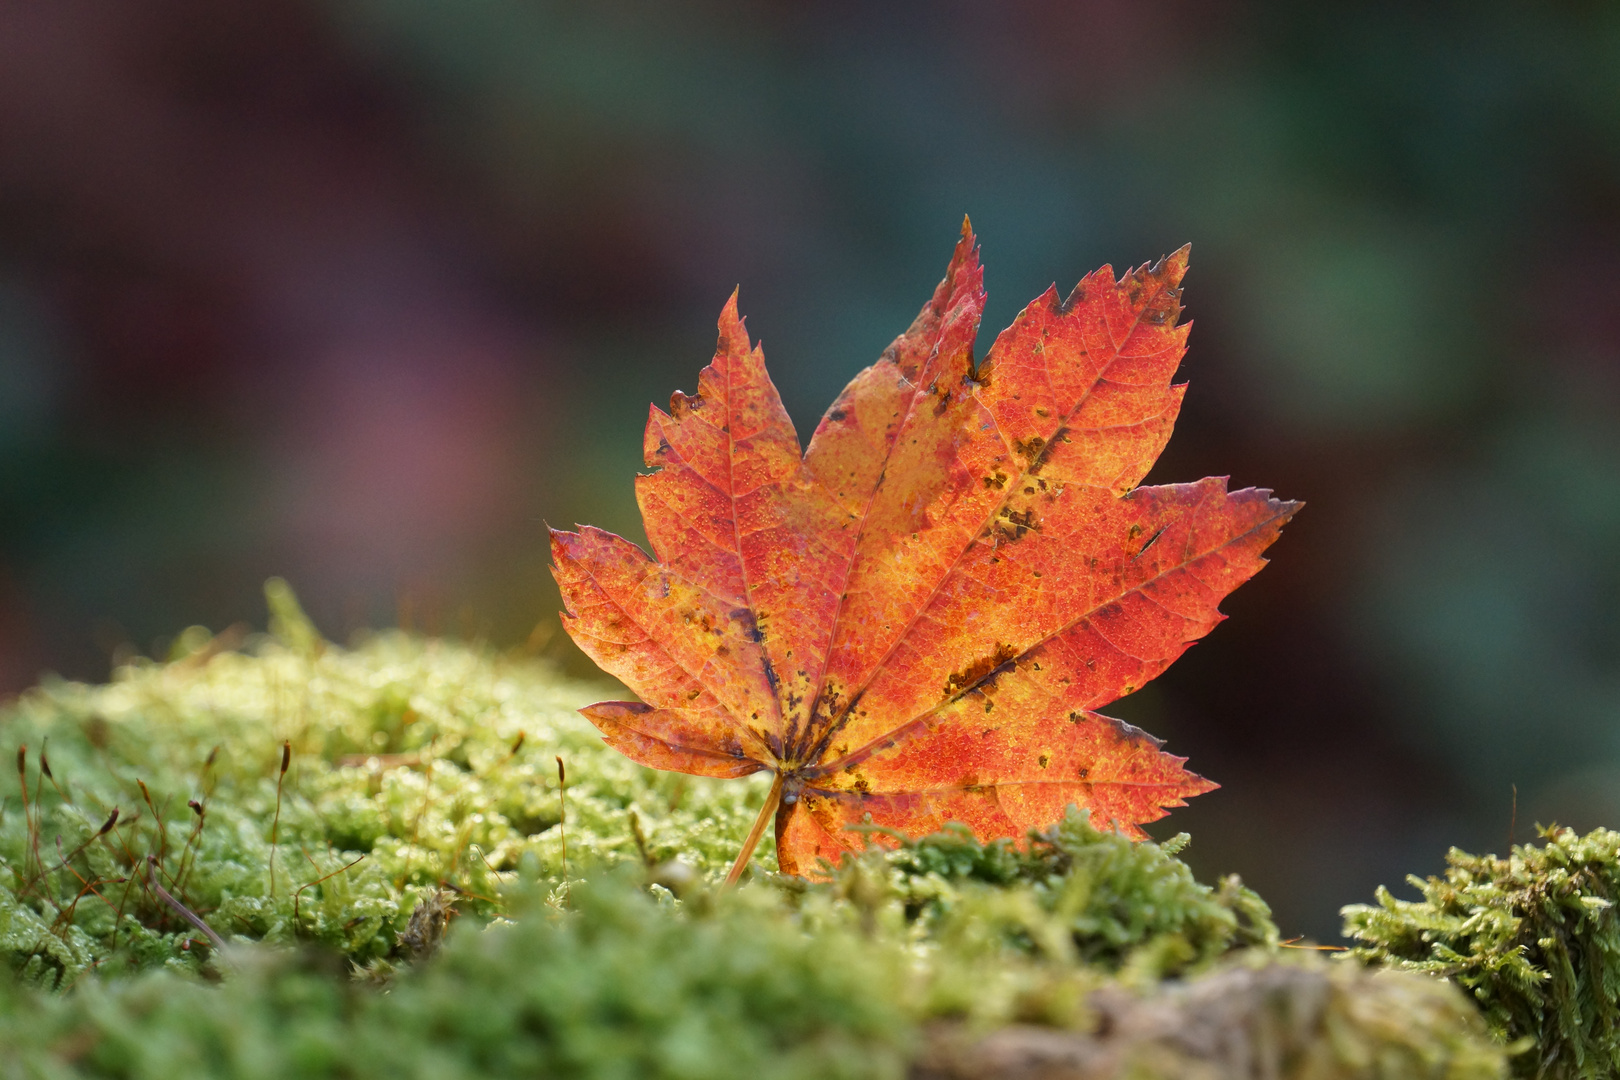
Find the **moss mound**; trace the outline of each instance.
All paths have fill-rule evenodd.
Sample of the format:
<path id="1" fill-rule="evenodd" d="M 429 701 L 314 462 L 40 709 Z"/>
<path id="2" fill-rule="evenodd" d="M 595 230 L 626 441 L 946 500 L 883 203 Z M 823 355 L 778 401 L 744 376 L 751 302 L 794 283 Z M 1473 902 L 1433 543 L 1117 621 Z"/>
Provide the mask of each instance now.
<path id="1" fill-rule="evenodd" d="M 169 661 L 130 664 L 105 687 L 49 682 L 0 712 L 0 745 L 20 747 L 14 787 L 0 788 L 0 954 L 13 976 L 0 982 L 0 1077 L 343 1076 L 777 1077 L 925 1075 L 943 1059 L 968 1061 L 986 1035 L 1020 1024 L 1091 1039 L 1128 998 L 1155 1016 L 1184 1007 L 1170 987 L 1240 976 L 1271 986 L 1239 1010 L 1264 1026 L 1277 1007 L 1298 1018 L 1286 1062 L 1316 1061 L 1310 1076 L 1497 1076 L 1502 1064 L 1450 989 L 1419 980 L 1400 992 L 1452 1002 L 1436 1008 L 1375 1007 L 1396 991 L 1356 991 L 1337 1007 L 1325 973 L 1277 977 L 1276 931 L 1264 903 L 1234 878 L 1206 887 L 1175 856 L 1187 839 L 1135 844 L 1074 814 L 1024 843 L 980 844 L 960 830 L 912 841 L 875 831 L 873 847 L 818 884 L 774 875 L 768 842 L 742 889 L 715 888 L 764 794 L 762 782 L 717 782 L 644 770 L 604 747 L 575 709 L 606 691 L 561 679 L 541 663 L 388 632 L 342 648 L 323 643 L 283 586 L 272 583 L 272 634 L 236 643 L 189 631 Z M 1170 1075 L 1172 1057 L 1131 1053 L 1133 1075 Z M 1247 1075 L 1235 1060 L 1199 1066 L 1212 1076 Z"/>
<path id="2" fill-rule="evenodd" d="M 1600 828 L 1582 837 L 1567 828 L 1542 829 L 1543 845 L 1516 845 L 1507 858 L 1450 850 L 1444 877 L 1408 878 L 1424 898 L 1402 902 L 1380 887 L 1376 905 L 1353 905 L 1343 909 L 1347 934 L 1362 943 L 1353 953 L 1364 960 L 1446 977 L 1472 993 L 1499 1039 L 1524 1051 L 1514 1058 L 1519 1075 L 1560 1079 L 1620 1076 L 1620 920 L 1614 906 L 1620 895 L 1620 832 Z"/>

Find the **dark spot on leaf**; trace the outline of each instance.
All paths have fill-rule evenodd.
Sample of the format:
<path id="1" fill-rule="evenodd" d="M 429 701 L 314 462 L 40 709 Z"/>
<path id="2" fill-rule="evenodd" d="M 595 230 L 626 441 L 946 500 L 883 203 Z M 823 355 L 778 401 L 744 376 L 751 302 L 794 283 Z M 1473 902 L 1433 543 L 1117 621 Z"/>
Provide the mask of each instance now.
<path id="1" fill-rule="evenodd" d="M 1146 542 L 1133 558 L 1139 558 L 1146 553 L 1163 534 L 1167 530 L 1168 526 L 1161 526 Z"/>
<path id="2" fill-rule="evenodd" d="M 995 519 L 995 526 L 998 537 L 1009 542 L 1021 539 L 1029 532 L 1039 531 L 1039 521 L 1032 510 L 1017 511 L 1009 507 L 1003 507 Z"/>
<path id="3" fill-rule="evenodd" d="M 827 419 L 834 422 L 842 421 L 847 414 L 841 409 L 833 409 L 827 414 Z"/>
<path id="4" fill-rule="evenodd" d="M 700 394 L 689 395 L 677 390 L 670 399 L 670 415 L 678 421 L 689 411 L 696 411 L 704 407 L 705 402 Z"/>
<path id="5" fill-rule="evenodd" d="M 1045 769 L 1050 764 L 1050 755 L 1044 753 L 1038 756 L 1038 764 L 1040 768 Z"/>

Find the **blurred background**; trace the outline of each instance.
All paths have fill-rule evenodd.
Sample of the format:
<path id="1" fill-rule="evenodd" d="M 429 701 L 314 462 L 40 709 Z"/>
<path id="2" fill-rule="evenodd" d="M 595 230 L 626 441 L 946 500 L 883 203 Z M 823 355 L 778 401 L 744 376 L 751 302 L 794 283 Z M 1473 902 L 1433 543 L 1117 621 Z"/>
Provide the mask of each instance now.
<path id="1" fill-rule="evenodd" d="M 184 626 L 263 625 L 262 580 L 285 574 L 329 637 L 394 623 L 534 649 L 582 673 L 589 666 L 556 630 L 542 524 L 593 523 L 641 538 L 632 492 L 646 404 L 693 387 L 733 285 L 800 430 L 907 324 L 942 273 L 964 211 L 982 236 L 990 300 L 980 351 L 1026 301 L 1107 261 L 1124 269 L 1192 241 L 1190 396 L 1155 481 L 1224 474 L 1310 503 L 1273 552 L 1273 567 L 1223 605 L 1232 618 L 1150 687 L 1110 710 L 1147 727 L 1223 787 L 1155 828 L 1194 833 L 1190 859 L 1203 875 L 1236 870 L 1273 902 L 1284 931 L 1334 939 L 1339 906 L 1440 867 L 1448 844 L 1496 851 L 1540 822 L 1620 825 L 1620 9 L 1601 3 L 1305 4 L 1291 2 L 707 3 L 367 0 L 149 0 L 143 4 L 0 3 L 0 692 L 18 692 L 47 671 L 96 680 L 131 650 L 158 655 Z"/>

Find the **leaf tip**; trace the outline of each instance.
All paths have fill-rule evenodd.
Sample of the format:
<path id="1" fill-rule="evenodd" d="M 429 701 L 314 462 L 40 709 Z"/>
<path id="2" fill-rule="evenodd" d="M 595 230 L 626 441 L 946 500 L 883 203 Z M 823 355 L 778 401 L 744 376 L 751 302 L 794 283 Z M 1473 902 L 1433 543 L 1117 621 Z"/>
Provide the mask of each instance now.
<path id="1" fill-rule="evenodd" d="M 571 532 L 551 527 L 548 523 L 547 527 L 554 565 L 562 563 L 573 558 L 577 553 L 577 549 L 582 537 L 580 531 Z M 576 529 L 582 530 L 586 527 L 576 525 Z"/>
<path id="2" fill-rule="evenodd" d="M 956 280 L 963 268 L 971 275 L 977 274 L 977 279 L 974 284 L 978 291 L 982 292 L 982 270 L 978 256 L 978 241 L 968 216 L 964 216 L 959 238 L 954 252 L 950 269 L 947 275 L 947 280 Z"/>
<path id="3" fill-rule="evenodd" d="M 724 306 L 717 322 L 719 332 L 715 353 L 717 363 L 722 357 L 747 355 L 751 350 L 744 318 L 740 315 L 739 301 L 740 285 L 734 288 Z"/>
<path id="4" fill-rule="evenodd" d="M 1189 242 L 1169 254 L 1162 257 L 1149 268 L 1149 273 L 1164 280 L 1173 287 L 1179 285 L 1189 267 L 1191 243 Z"/>

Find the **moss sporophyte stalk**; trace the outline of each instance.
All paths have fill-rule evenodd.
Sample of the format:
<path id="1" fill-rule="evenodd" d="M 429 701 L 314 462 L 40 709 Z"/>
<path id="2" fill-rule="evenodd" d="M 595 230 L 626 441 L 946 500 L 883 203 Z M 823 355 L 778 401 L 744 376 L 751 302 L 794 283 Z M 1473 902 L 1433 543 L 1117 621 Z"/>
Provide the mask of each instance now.
<path id="1" fill-rule="evenodd" d="M 771 837 L 736 890 L 718 886 L 764 792 L 761 777 L 735 783 L 647 770 L 609 749 L 574 710 L 600 693 L 532 661 L 398 633 L 373 634 L 345 649 L 322 641 L 282 589 L 271 635 L 226 644 L 196 631 L 168 662 L 135 661 L 102 687 L 48 680 L 0 713 L 0 739 L 27 749 L 0 818 L 0 951 L 12 973 L 0 986 L 0 1076 L 218 1076 L 939 1077 L 1004 1075 L 1007 1060 L 1096 1060 L 1099 1075 L 1247 1075 L 1188 1033 L 1227 1030 L 1278 1076 L 1500 1077 L 1505 1058 L 1463 996 L 1433 977 L 1380 975 L 1281 949 L 1266 905 L 1234 878 L 1206 886 L 1176 857 L 1187 838 L 1138 843 L 1073 811 L 1026 840 L 980 843 L 962 828 L 886 841 L 812 881 L 769 873 Z"/>

